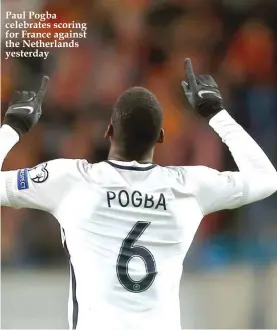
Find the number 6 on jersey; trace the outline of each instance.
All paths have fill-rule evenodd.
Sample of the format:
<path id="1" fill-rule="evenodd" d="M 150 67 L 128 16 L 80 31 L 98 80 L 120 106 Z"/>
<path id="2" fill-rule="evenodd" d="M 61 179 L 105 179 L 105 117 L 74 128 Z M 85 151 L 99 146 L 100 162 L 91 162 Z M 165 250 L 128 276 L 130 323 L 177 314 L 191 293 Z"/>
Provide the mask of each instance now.
<path id="1" fill-rule="evenodd" d="M 136 242 L 146 229 L 151 223 L 151 222 L 138 221 L 140 222 L 137 222 L 124 240 L 121 247 L 117 261 L 117 265 L 116 267 L 118 280 L 125 289 L 131 292 L 138 293 L 142 292 L 146 290 L 151 286 L 154 281 L 157 274 L 155 261 L 154 257 L 150 251 L 146 248 L 142 246 L 135 245 Z M 128 265 L 132 258 L 137 257 L 142 259 L 145 265 L 146 269 L 146 276 L 142 279 L 138 281 L 133 280 L 129 275 L 128 270 Z"/>

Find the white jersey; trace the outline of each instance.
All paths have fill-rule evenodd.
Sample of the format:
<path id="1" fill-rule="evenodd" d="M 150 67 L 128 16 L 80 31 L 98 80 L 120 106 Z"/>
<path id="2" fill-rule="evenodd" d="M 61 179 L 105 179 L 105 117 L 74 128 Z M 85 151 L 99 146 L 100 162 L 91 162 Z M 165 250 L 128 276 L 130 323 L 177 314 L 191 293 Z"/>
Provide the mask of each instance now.
<path id="1" fill-rule="evenodd" d="M 7 172 L 7 191 L 11 205 L 18 207 L 31 207 L 41 209 L 52 213 L 61 225 L 64 244 L 70 255 L 72 290 L 70 300 L 70 318 L 71 328 L 107 330 L 121 330 L 180 329 L 179 300 L 179 285 L 183 261 L 203 216 L 220 208 L 229 208 L 240 205 L 243 199 L 242 181 L 236 178 L 237 174 L 220 174 L 216 171 L 205 167 L 162 167 L 150 164 L 112 162 L 104 162 L 89 165 L 86 161 L 61 159 L 42 164 L 32 169 Z"/>
<path id="2" fill-rule="evenodd" d="M 242 137 L 250 144 L 243 155 L 244 160 L 240 163 L 246 165 L 249 170 L 241 172 L 220 172 L 203 166 L 189 167 L 163 167 L 152 164 L 141 164 L 135 161 L 129 162 L 109 161 L 91 164 L 83 160 L 58 159 L 32 168 L 1 173 L 1 191 L 2 205 L 40 209 L 51 213 L 60 223 L 64 247 L 68 252 L 70 263 L 71 284 L 69 304 L 69 322 L 71 328 L 106 330 L 180 330 L 179 287 L 183 261 L 202 218 L 207 214 L 222 209 L 231 209 L 268 196 L 276 190 L 276 171 L 265 155 L 252 139 L 243 131 Z M 235 134 L 229 134 L 231 141 L 236 136 L 238 124 L 235 124 Z M 256 156 L 250 178 L 252 155 Z M 255 175 L 257 176 L 258 184 L 251 184 Z M 230 130 L 230 122 L 225 125 Z"/>

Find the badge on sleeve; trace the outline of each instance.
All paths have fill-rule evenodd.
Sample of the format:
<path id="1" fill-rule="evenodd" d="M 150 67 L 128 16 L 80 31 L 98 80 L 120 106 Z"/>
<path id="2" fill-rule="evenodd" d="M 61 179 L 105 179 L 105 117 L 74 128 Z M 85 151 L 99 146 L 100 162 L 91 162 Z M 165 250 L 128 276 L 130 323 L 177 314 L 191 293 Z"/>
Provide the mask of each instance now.
<path id="1" fill-rule="evenodd" d="M 22 169 L 18 170 L 17 177 L 17 186 L 18 190 L 22 190 L 27 189 L 29 188 L 28 177 L 28 171 L 25 167 L 25 169 Z"/>
<path id="2" fill-rule="evenodd" d="M 44 164 L 40 164 L 28 170 L 30 178 L 33 182 L 37 183 L 41 183 L 45 182 L 48 178 L 49 174 L 47 168 L 47 163 L 42 163 Z"/>

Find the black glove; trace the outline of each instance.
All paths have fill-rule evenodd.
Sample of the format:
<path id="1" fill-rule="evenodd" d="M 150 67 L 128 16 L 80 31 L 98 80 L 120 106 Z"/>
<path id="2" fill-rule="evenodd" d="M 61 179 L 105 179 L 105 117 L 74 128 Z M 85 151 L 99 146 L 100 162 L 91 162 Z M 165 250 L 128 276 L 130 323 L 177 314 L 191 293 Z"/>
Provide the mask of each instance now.
<path id="1" fill-rule="evenodd" d="M 37 94 L 34 92 L 29 92 L 25 91 L 21 92 L 15 92 L 14 98 L 10 104 L 3 121 L 3 124 L 6 124 L 10 126 L 18 133 L 20 138 L 34 126 L 35 126 L 39 119 L 42 113 L 41 107 L 44 96 L 46 92 L 49 79 L 47 76 L 44 76 L 42 82 L 41 86 Z"/>
<path id="2" fill-rule="evenodd" d="M 219 112 L 224 109 L 223 102 L 220 92 L 216 83 L 213 78 L 209 75 L 200 75 L 195 77 L 190 59 L 185 59 L 185 65 L 187 82 L 183 81 L 181 83 L 187 98 L 192 107 L 196 110 L 198 114 L 205 118 L 209 120 L 215 115 Z"/>

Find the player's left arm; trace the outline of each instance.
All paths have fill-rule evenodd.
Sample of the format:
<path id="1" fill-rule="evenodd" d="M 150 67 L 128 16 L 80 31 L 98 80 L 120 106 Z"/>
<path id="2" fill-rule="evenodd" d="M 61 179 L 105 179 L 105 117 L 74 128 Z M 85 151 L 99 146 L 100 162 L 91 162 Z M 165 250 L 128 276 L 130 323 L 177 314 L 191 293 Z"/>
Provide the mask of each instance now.
<path id="1" fill-rule="evenodd" d="M 13 171 L 0 171 L 0 189 L 1 205 L 17 208 L 22 208 L 22 207 L 39 209 L 53 213 L 65 195 L 82 176 L 87 163 L 86 161 L 65 159 L 60 159 L 40 164 L 31 169 L 21 169 Z M 2 165 L 5 158 L 8 153 L 19 140 L 25 134 L 38 122 L 42 112 L 41 107 L 43 98 L 46 92 L 48 81 L 48 77 L 44 77 L 42 84 L 37 94 L 33 92 L 16 92 L 16 97 L 10 105 L 5 115 L 3 125 L 0 129 L 0 167 L 2 170 Z"/>
<path id="2" fill-rule="evenodd" d="M 83 180 L 87 163 L 85 160 L 71 159 L 58 159 L 43 163 L 31 168 L 27 168 L 9 171 L 0 172 L 0 183 L 1 205 L 16 208 L 30 208 L 42 210 L 52 213 L 54 213 L 61 204 L 63 200 L 77 184 Z M 1 138 L 2 132 L 0 132 L 0 140 Z"/>

